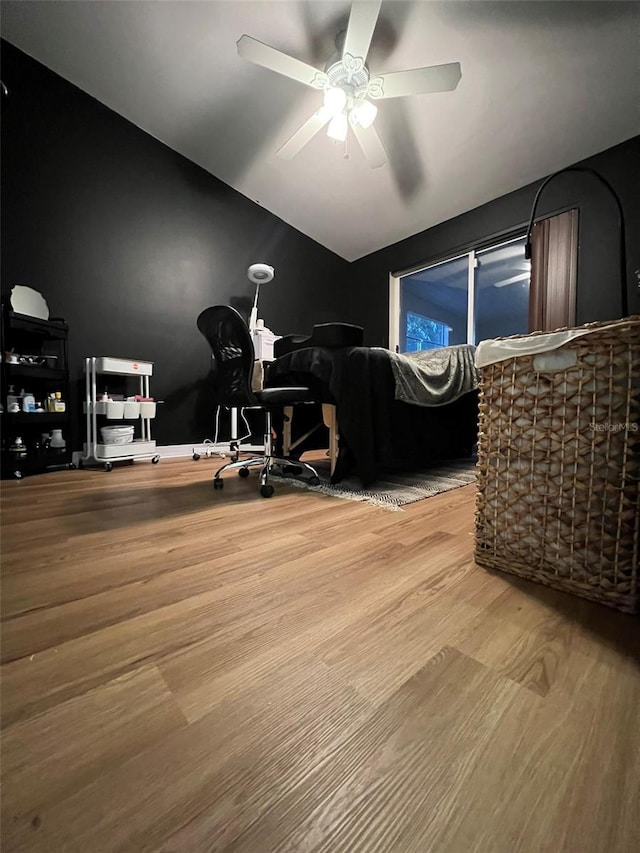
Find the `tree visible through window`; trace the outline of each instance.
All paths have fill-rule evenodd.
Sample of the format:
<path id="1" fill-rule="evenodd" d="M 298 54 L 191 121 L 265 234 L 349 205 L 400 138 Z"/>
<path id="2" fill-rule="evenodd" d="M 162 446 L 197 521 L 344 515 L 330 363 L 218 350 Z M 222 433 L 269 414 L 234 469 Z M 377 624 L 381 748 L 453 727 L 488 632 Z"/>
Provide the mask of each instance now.
<path id="1" fill-rule="evenodd" d="M 406 311 L 406 340 L 407 352 L 412 352 L 448 346 L 449 336 L 449 327 L 443 323 L 410 311 Z"/>

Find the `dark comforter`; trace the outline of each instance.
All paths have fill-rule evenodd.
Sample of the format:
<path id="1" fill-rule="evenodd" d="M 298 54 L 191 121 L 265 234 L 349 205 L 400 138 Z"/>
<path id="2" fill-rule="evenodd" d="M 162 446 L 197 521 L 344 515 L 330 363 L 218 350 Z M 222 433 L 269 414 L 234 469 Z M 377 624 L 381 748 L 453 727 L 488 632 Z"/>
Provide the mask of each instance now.
<path id="1" fill-rule="evenodd" d="M 269 366 L 265 383 L 266 387 L 284 384 L 303 384 L 311 387 L 319 401 L 336 404 L 340 436 L 340 449 L 338 463 L 332 479 L 336 483 L 354 470 L 365 486 L 375 481 L 382 469 L 415 469 L 438 459 L 468 456 L 477 439 L 477 391 L 473 390 L 450 403 L 431 408 L 423 405 L 412 405 L 396 399 L 396 384 L 389 351 L 378 348 L 356 347 L 341 349 L 314 348 L 297 350 L 279 358 Z"/>

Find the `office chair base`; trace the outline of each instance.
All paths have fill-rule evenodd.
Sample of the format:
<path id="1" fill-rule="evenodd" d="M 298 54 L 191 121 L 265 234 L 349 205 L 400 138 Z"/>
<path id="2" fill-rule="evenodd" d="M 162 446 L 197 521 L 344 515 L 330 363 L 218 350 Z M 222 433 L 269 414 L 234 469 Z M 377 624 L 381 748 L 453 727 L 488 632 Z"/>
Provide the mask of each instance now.
<path id="1" fill-rule="evenodd" d="M 249 476 L 249 468 L 260 466 L 261 470 L 259 479 L 261 496 L 267 498 L 272 496 L 274 492 L 273 486 L 268 482 L 271 469 L 277 466 L 281 469 L 283 474 L 295 473 L 299 474 L 304 470 L 312 475 L 307 481 L 312 485 L 317 485 L 320 481 L 316 471 L 312 466 L 305 462 L 288 458 L 283 458 L 272 456 L 262 456 L 243 460 L 228 462 L 215 473 L 213 482 L 214 488 L 219 489 L 223 488 L 224 482 L 221 476 L 224 471 L 236 469 L 240 477 L 245 478 Z"/>

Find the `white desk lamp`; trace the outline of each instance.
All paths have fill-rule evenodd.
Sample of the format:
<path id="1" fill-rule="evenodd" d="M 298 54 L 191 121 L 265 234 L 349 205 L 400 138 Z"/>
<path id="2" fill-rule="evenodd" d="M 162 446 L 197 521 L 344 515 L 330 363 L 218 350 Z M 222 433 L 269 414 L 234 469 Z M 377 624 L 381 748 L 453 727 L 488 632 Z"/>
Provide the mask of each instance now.
<path id="1" fill-rule="evenodd" d="M 258 309 L 257 308 L 260 284 L 270 282 L 274 277 L 274 268 L 264 263 L 258 263 L 250 265 L 247 272 L 248 277 L 251 282 L 256 284 L 256 288 L 254 301 L 250 316 L 249 324 L 249 328 L 252 334 L 256 330 L 257 326 Z"/>

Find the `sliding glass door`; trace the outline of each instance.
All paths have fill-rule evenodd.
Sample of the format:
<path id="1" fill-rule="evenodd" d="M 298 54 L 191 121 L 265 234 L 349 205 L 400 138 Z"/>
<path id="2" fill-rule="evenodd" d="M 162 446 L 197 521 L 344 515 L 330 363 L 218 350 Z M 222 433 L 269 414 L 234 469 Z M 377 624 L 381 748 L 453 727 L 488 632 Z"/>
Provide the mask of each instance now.
<path id="1" fill-rule="evenodd" d="M 400 307 L 401 317 L 399 347 L 401 353 L 465 343 L 467 336 L 467 312 L 468 264 L 466 255 L 402 277 L 400 292 Z"/>
<path id="2" fill-rule="evenodd" d="M 397 281 L 399 309 L 395 311 L 397 328 L 391 328 L 391 346 L 396 345 L 400 353 L 466 343 L 475 344 L 484 339 L 528 332 L 530 263 L 524 256 L 524 236 L 480 251 L 472 251 L 400 277 Z"/>
<path id="3" fill-rule="evenodd" d="M 529 293 L 531 270 L 531 261 L 524 258 L 524 249 L 525 237 L 475 253 L 476 262 L 473 279 L 474 291 L 474 336 L 468 343 L 477 343 L 481 340 L 517 334 L 526 334 L 529 330 Z"/>

